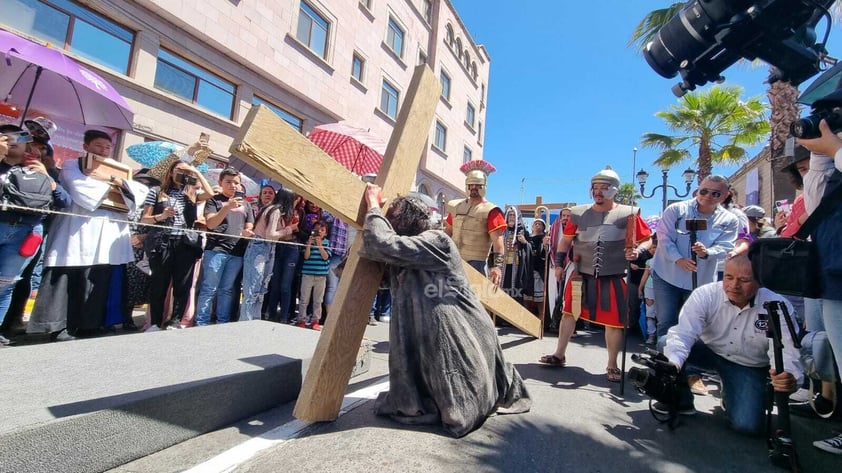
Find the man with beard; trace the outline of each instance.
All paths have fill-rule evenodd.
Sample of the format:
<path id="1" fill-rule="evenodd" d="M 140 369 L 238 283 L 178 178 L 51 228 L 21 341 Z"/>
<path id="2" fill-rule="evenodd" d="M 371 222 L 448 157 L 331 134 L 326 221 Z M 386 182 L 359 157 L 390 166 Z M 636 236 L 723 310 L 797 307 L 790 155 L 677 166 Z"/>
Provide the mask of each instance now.
<path id="1" fill-rule="evenodd" d="M 635 260 L 640 254 L 637 244 L 649 239 L 651 232 L 634 207 L 615 203 L 613 199 L 620 185 L 619 175 L 608 167 L 592 177 L 590 190 L 594 203 L 590 205 L 580 205 L 571 209 L 571 217 L 564 230 L 558 253 L 565 253 L 573 244 L 573 260 L 577 266 L 576 270 L 581 278 L 581 294 L 573 294 L 573 277 L 569 278 L 565 287 L 563 317 L 560 327 L 556 352 L 541 357 L 539 362 L 556 366 L 564 366 L 566 347 L 575 328 L 576 321 L 581 315 L 591 322 L 605 326 L 606 346 L 608 350 L 607 379 L 611 382 L 620 382 L 622 374 L 616 363 L 622 345 L 624 323 L 628 313 L 625 282 L 624 278 L 628 261 Z M 627 228 L 628 224 L 633 224 L 636 237 L 635 247 L 624 250 Z"/>
<path id="2" fill-rule="evenodd" d="M 459 199 L 448 202 L 448 215 L 446 219 L 445 232 L 452 237 L 462 257 L 473 267 L 490 278 L 493 283 L 498 286 L 502 283 L 502 270 L 504 263 L 504 250 L 503 231 L 507 226 L 501 209 L 484 198 L 487 192 L 487 176 L 497 169 L 485 160 L 471 160 L 461 166 L 459 170 L 466 174 L 466 189 L 467 199 Z M 493 265 L 489 272 L 485 272 L 487 259 L 491 249 Z"/>
<path id="3" fill-rule="evenodd" d="M 454 437 L 461 437 L 482 425 L 487 417 L 495 413 L 521 413 L 530 410 L 531 402 L 522 379 L 513 366 L 505 361 L 493 324 L 478 298 L 472 291 L 456 245 L 444 232 L 430 229 L 430 210 L 424 203 L 414 197 L 399 197 L 391 203 L 384 218 L 381 208 L 380 187 L 368 183 L 365 196 L 369 209 L 365 219 L 361 256 L 388 265 L 392 300 L 392 317 L 390 326 L 389 391 L 380 395 L 375 404 L 375 412 L 406 424 L 441 424 Z"/>

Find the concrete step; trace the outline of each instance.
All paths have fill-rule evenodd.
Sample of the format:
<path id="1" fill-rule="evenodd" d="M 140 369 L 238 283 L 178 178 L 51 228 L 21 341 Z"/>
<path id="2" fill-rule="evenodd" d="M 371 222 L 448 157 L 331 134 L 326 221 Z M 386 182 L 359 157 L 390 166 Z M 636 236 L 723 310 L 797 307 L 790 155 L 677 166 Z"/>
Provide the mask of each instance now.
<path id="1" fill-rule="evenodd" d="M 0 350 L 0 400 L 0 451 L 15 452 L 0 459 L 0 472 L 54 472 L 103 471 L 296 399 L 320 332 L 264 321 L 249 321 L 204 327 L 24 346 Z"/>

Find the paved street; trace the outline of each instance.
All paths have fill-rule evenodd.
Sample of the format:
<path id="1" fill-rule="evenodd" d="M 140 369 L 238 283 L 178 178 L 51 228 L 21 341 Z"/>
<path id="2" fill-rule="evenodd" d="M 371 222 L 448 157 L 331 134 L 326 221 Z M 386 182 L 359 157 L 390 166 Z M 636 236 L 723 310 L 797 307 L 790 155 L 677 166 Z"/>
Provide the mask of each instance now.
<path id="1" fill-rule="evenodd" d="M 526 381 L 534 402 L 532 411 L 522 415 L 492 417 L 480 429 L 461 439 L 453 439 L 434 427 L 407 427 L 373 415 L 373 401 L 347 399 L 351 409 L 334 422 L 309 425 L 294 420 L 291 403 L 218 431 L 201 436 L 116 469 L 112 473 L 149 473 L 185 471 L 292 472 L 358 472 L 381 471 L 410 472 L 539 472 L 562 471 L 591 472 L 615 471 L 632 472 L 783 472 L 769 463 L 764 438 L 747 438 L 731 432 L 721 412 L 716 389 L 706 396 L 696 396 L 697 417 L 685 418 L 674 432 L 654 421 L 647 408 L 648 402 L 627 383 L 625 397 L 618 396 L 618 384 L 609 384 L 604 377 L 605 354 L 601 331 L 587 331 L 573 340 L 568 355 L 570 366 L 562 369 L 542 366 L 534 361 L 542 354 L 551 352 L 556 339 L 531 340 L 508 329 L 501 329 L 501 340 L 508 360 L 515 364 Z M 841 423 L 793 417 L 795 437 L 805 472 L 842 471 L 842 458 L 816 450 L 810 442 L 828 436 Z M 366 336 L 373 344 L 371 371 L 352 380 L 347 393 L 362 393 L 370 398 L 387 383 L 388 324 L 368 328 Z M 640 350 L 640 339 L 630 338 L 629 351 Z"/>

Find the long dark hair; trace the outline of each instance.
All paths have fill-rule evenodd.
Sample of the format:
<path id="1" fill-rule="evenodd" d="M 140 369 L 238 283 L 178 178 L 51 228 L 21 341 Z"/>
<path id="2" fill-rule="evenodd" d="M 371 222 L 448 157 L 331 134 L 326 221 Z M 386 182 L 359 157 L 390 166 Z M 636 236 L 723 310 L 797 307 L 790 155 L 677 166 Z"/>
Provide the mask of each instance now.
<path id="1" fill-rule="evenodd" d="M 267 217 L 271 212 L 276 210 L 280 211 L 282 216 L 288 217 L 292 215 L 293 211 L 293 206 L 295 195 L 291 190 L 281 187 L 276 191 L 276 195 L 271 204 L 267 205 L 260 209 L 255 219 L 255 225 L 259 222 L 261 218 Z"/>

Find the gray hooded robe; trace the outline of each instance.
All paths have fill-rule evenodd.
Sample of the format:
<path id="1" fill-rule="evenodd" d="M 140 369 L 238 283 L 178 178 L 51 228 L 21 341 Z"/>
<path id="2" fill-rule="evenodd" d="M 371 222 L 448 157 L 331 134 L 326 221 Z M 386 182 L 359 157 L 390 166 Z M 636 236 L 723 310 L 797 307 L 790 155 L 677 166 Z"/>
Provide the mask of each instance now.
<path id="1" fill-rule="evenodd" d="M 470 287 L 462 265 L 461 257 L 453 241 L 443 231 L 429 230 L 415 236 L 398 236 L 378 207 L 367 212 L 363 236 L 362 256 L 389 265 L 392 297 L 389 364 L 390 390 L 380 395 L 375 404 L 376 413 L 406 424 L 442 424 L 448 432 L 457 437 L 463 436 L 482 425 L 487 417 L 497 411 L 501 413 L 520 413 L 530 410 L 531 402 L 522 379 L 513 366 L 506 362 L 491 319 Z"/>

